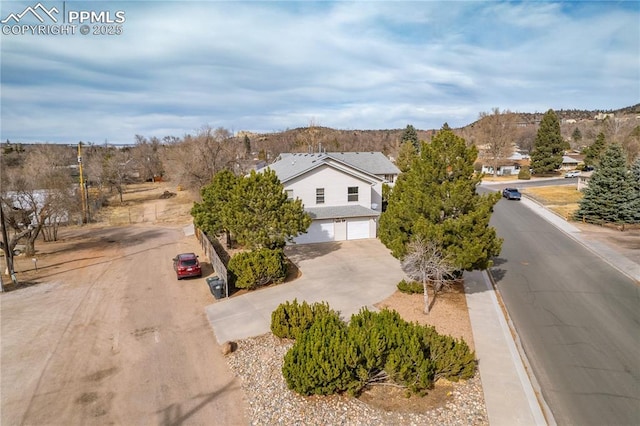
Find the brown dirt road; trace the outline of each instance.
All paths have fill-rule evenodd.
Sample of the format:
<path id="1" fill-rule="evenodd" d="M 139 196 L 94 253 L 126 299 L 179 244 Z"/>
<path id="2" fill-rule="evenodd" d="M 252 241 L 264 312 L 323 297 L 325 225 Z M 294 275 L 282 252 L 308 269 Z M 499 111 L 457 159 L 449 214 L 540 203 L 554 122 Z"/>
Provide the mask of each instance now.
<path id="1" fill-rule="evenodd" d="M 30 259 L 20 259 L 17 270 L 22 281 L 33 279 L 37 284 L 1 294 L 1 312 L 0 423 L 4 425 L 25 424 L 157 424 L 164 425 L 209 424 L 246 425 L 244 398 L 238 380 L 230 371 L 202 309 L 213 300 L 203 279 L 177 281 L 170 260 L 179 252 L 190 251 L 201 252 L 194 236 L 186 237 L 180 224 L 144 223 L 126 226 L 77 228 L 63 231 L 63 241 L 56 244 L 55 254 L 39 253 L 37 273 Z M 206 264 L 205 274 L 212 272 Z"/>

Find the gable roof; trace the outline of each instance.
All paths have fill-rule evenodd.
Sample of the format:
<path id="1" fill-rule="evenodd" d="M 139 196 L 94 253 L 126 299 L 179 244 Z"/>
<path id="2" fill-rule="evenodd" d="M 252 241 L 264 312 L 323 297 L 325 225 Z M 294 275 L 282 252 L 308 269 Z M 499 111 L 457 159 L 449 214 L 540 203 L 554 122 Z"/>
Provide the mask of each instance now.
<path id="1" fill-rule="evenodd" d="M 580 161 L 576 159 L 568 156 L 567 155 L 563 155 L 562 159 L 562 163 L 565 164 L 578 164 L 579 162 Z"/>
<path id="2" fill-rule="evenodd" d="M 275 171 L 281 182 L 285 182 L 291 179 L 322 165 L 327 165 L 332 166 L 332 163 L 338 163 L 359 172 L 369 175 L 377 180 L 380 180 L 380 175 L 391 174 L 399 174 L 400 170 L 386 157 L 380 152 L 347 152 L 343 153 L 282 153 L 277 161 L 268 166 L 271 170 Z"/>

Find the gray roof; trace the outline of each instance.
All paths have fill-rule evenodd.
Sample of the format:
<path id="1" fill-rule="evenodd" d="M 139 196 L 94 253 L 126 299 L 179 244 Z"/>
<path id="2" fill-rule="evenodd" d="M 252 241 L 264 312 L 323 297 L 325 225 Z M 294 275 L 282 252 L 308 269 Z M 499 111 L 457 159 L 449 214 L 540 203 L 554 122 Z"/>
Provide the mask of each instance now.
<path id="1" fill-rule="evenodd" d="M 380 152 L 347 152 L 341 153 L 334 152 L 330 153 L 282 153 L 277 161 L 268 166 L 271 170 L 275 171 L 280 180 L 284 182 L 307 171 L 319 166 L 331 159 L 347 165 L 355 169 L 368 174 L 379 176 L 387 174 L 399 174 L 400 170 L 385 156 Z"/>
<path id="2" fill-rule="evenodd" d="M 576 159 L 565 155 L 563 155 L 562 159 L 562 163 L 566 163 L 564 164 L 571 163 L 578 164 L 579 162 L 580 161 Z"/>
<path id="3" fill-rule="evenodd" d="M 305 208 L 305 210 L 314 220 L 321 219 L 346 218 L 359 217 L 366 217 L 379 216 L 380 212 L 367 208 L 361 205 L 349 205 L 345 206 L 335 206 L 321 207 Z"/>

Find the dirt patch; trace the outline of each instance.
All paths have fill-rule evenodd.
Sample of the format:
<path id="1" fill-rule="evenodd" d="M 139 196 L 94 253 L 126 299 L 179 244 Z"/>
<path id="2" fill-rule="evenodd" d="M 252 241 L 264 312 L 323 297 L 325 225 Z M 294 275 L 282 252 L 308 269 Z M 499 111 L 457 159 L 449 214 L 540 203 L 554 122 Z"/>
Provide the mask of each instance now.
<path id="1" fill-rule="evenodd" d="M 407 294 L 397 291 L 385 300 L 375 305 L 380 309 L 387 308 L 397 311 L 404 320 L 424 325 L 433 325 L 440 334 L 450 335 L 456 338 L 464 340 L 473 351 L 474 347 L 473 336 L 469 318 L 463 284 L 455 283 L 449 291 L 439 293 L 434 300 L 432 290 L 429 288 L 429 300 L 434 302 L 428 315 L 424 311 L 424 296 L 420 294 Z"/>
<path id="2" fill-rule="evenodd" d="M 192 221 L 188 214 L 194 200 L 183 191 L 168 199 L 158 198 L 168 188 L 148 183 L 149 190 L 125 193 L 127 205 L 119 206 L 119 200 L 103 211 L 104 222 L 61 228 L 58 242 L 37 242 L 35 257 L 16 256 L 16 270 L 20 288 L 2 294 L 2 340 L 1 424 L 143 424 L 205 424 L 213 418 L 220 424 L 246 424 L 244 398 L 238 379 L 230 372 L 202 309 L 213 300 L 203 279 L 177 282 L 171 260 L 176 253 L 200 250 L 194 237 L 185 235 L 184 227 Z M 125 211 L 127 220 L 125 226 L 112 226 L 112 218 Z M 138 194 L 146 200 L 138 203 L 133 199 Z"/>
<path id="3" fill-rule="evenodd" d="M 390 411 L 398 413 L 415 413 L 422 414 L 427 413 L 436 408 L 443 407 L 446 403 L 451 401 L 454 387 L 452 383 L 444 379 L 438 381 L 433 388 L 423 397 L 415 395 L 407 397 L 405 390 L 400 388 L 388 386 L 376 386 L 368 388 L 358 399 L 370 405 L 385 411 Z"/>

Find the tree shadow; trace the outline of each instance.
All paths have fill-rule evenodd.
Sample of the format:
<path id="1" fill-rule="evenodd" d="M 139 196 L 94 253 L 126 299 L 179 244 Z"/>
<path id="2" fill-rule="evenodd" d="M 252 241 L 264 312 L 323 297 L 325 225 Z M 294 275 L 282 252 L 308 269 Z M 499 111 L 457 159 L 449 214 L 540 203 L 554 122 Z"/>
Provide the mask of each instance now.
<path id="1" fill-rule="evenodd" d="M 498 283 L 505 277 L 507 272 L 505 269 L 499 268 L 491 268 L 487 270 L 487 271 L 491 277 L 494 283 Z"/>
<path id="2" fill-rule="evenodd" d="M 293 263 L 297 265 L 301 262 L 305 260 L 317 258 L 338 250 L 342 247 L 340 242 L 327 242 L 325 243 L 297 244 L 287 245 L 284 250 L 286 255 L 290 260 Z"/>

